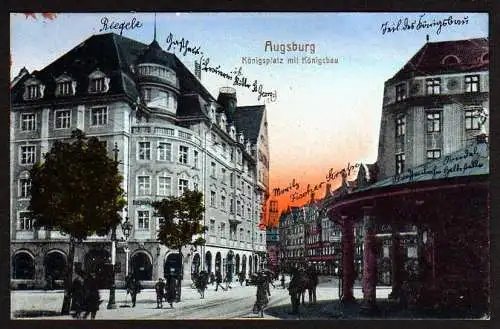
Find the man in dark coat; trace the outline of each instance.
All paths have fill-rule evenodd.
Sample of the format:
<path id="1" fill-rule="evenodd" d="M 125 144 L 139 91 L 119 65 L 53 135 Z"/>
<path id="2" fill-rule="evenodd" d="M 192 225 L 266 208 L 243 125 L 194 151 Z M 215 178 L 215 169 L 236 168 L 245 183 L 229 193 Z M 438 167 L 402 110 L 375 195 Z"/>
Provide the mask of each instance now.
<path id="1" fill-rule="evenodd" d="M 223 287 L 221 283 L 222 283 L 222 276 L 220 270 L 216 270 L 215 277 L 216 282 L 216 286 L 215 291 L 217 291 L 219 286 L 220 286 L 222 290 L 226 291 L 227 289 Z"/>
<path id="2" fill-rule="evenodd" d="M 77 319 L 79 319 L 83 310 L 84 304 L 84 289 L 83 280 L 78 276 L 73 280 L 71 288 L 71 308 L 70 308 L 72 316 Z"/>
<path id="3" fill-rule="evenodd" d="M 173 307 L 173 302 L 175 301 L 176 297 L 177 280 L 175 276 L 172 274 L 168 273 L 166 277 L 166 285 L 165 287 L 166 291 L 165 298 L 166 296 L 166 300 L 170 305 L 172 309 Z"/>
<path id="4" fill-rule="evenodd" d="M 215 276 L 213 272 L 211 272 L 210 275 L 210 282 L 212 285 L 213 286 L 215 282 Z"/>
<path id="5" fill-rule="evenodd" d="M 156 296 L 157 304 L 157 308 L 162 308 L 162 304 L 163 300 L 165 297 L 165 283 L 161 277 L 155 285 Z"/>
<path id="6" fill-rule="evenodd" d="M 291 282 L 290 280 L 288 291 L 289 289 L 289 294 L 291 298 L 292 310 L 291 314 L 299 314 L 299 310 L 300 298 L 302 291 L 299 281 L 300 280 L 299 276 L 299 272 L 296 268 L 292 268 L 291 271 Z"/>
<path id="7" fill-rule="evenodd" d="M 82 318 L 86 319 L 90 312 L 91 315 L 91 320 L 95 319 L 97 311 L 99 310 L 99 306 L 101 302 L 98 288 L 98 284 L 95 273 L 92 273 L 85 278 L 84 285 L 84 305 L 83 309 L 85 312 Z"/>
<path id="8" fill-rule="evenodd" d="M 132 302 L 132 307 L 136 307 L 136 298 L 137 294 L 141 292 L 141 286 L 139 281 L 136 276 L 132 273 L 131 273 L 127 276 L 126 281 L 126 286 L 127 294 L 128 292 L 131 296 Z"/>
<path id="9" fill-rule="evenodd" d="M 245 275 L 244 271 L 241 271 L 239 274 L 240 287 L 241 285 L 242 287 L 244 280 L 245 282 Z"/>

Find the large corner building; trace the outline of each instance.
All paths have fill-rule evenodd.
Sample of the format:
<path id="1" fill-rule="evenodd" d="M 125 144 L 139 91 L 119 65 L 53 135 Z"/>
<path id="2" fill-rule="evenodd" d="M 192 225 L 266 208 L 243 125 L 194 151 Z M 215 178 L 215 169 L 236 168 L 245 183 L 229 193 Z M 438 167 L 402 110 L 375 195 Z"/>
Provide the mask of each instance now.
<path id="1" fill-rule="evenodd" d="M 49 151 L 54 141 L 68 139 L 75 128 L 81 129 L 89 136 L 96 136 L 104 142 L 111 157 L 117 155 L 129 204 L 122 215 L 134 225 L 126 249 L 125 242 L 119 242 L 116 254 L 119 265 L 118 282 L 122 281 L 126 272 L 134 271 L 143 282 L 155 281 L 173 268 L 181 271 L 185 280 L 190 278 L 192 273 L 205 269 L 212 273 L 219 268 L 222 273 L 253 272 L 265 263 L 266 233 L 257 228 L 268 196 L 269 155 L 266 110 L 264 105 L 238 106 L 235 88 L 221 88 L 218 97 L 214 98 L 201 83 L 174 54 L 163 51 L 155 39 L 149 46 L 114 33 L 92 36 L 40 71 L 29 72 L 23 69 L 13 81 L 11 88 L 10 175 L 11 209 L 11 277 L 13 286 L 37 287 L 44 284 L 46 277 L 59 280 L 67 263 L 68 238 L 59 232 L 34 229 L 27 215 L 30 185 L 29 169 Z M 182 256 L 158 243 L 156 238 L 160 220 L 154 214 L 152 202 L 171 195 L 180 195 L 187 189 L 203 191 L 205 203 L 206 246 L 196 249 L 186 247 Z M 77 247 L 75 260 L 88 270 L 109 262 L 111 250 L 110 237 L 92 236 Z M 123 234 L 118 227 L 118 240 L 123 240 Z"/>

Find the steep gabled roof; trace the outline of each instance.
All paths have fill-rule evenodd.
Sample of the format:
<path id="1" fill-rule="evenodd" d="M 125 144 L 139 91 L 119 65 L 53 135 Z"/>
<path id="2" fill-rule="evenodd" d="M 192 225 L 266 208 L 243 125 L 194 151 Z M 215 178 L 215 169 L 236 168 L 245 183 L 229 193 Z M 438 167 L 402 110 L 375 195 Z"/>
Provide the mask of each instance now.
<path id="1" fill-rule="evenodd" d="M 265 109 L 265 105 L 256 105 L 254 106 L 243 106 L 237 107 L 234 113 L 234 123 L 237 130 L 243 132 L 245 137 L 249 139 L 255 144 L 258 140 L 262 120 Z"/>
<path id="2" fill-rule="evenodd" d="M 156 41 L 149 45 L 112 33 L 93 35 L 41 70 L 31 73 L 46 86 L 44 100 L 55 98 L 54 91 L 56 86 L 55 79 L 65 72 L 77 81 L 76 96 L 87 94 L 88 84 L 88 76 L 98 68 L 110 78 L 110 90 L 105 94 L 119 94 L 124 93 L 135 99 L 139 94 L 134 79 L 134 74 L 131 67 L 139 61 L 156 63 L 160 61 L 175 71 L 180 83 L 181 94 L 190 93 L 197 93 L 207 100 L 216 100 L 174 54 L 164 52 Z M 22 98 L 24 90 L 22 83 L 31 75 L 27 75 L 16 84 L 12 91 L 12 103 L 18 103 L 25 102 Z M 129 79 L 122 77 L 126 74 Z"/>
<path id="3" fill-rule="evenodd" d="M 488 69 L 489 60 L 482 57 L 489 52 L 488 38 L 477 38 L 464 40 L 436 42 L 429 42 L 424 45 L 388 82 L 406 79 L 412 76 L 428 75 L 485 70 Z M 444 61 L 448 57 L 453 57 L 458 59 L 458 63 Z"/>

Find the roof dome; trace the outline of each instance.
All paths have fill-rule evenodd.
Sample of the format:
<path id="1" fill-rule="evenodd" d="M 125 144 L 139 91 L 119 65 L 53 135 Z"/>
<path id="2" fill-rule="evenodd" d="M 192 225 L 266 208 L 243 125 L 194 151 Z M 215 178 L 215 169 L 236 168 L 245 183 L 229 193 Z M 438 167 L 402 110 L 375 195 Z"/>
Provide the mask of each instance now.
<path id="1" fill-rule="evenodd" d="M 144 63 L 151 63 L 163 65 L 169 67 L 173 67 L 173 60 L 169 54 L 163 51 L 163 50 L 160 46 L 156 40 L 154 40 L 137 59 L 137 64 Z"/>

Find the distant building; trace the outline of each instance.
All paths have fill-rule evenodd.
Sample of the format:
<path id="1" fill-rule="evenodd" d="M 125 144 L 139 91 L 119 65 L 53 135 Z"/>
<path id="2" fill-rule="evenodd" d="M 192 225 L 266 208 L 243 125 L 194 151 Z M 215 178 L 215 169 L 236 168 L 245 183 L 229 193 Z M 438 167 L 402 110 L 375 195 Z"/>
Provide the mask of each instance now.
<path id="1" fill-rule="evenodd" d="M 258 228 L 269 192 L 269 152 L 266 110 L 264 105 L 238 106 L 235 88 L 221 88 L 216 100 L 174 54 L 165 52 L 155 40 L 149 45 L 111 33 L 91 36 L 42 70 L 29 73 L 24 69 L 11 85 L 10 177 L 11 205 L 11 276 L 13 286 L 41 286 L 48 275 L 60 281 L 67 262 L 68 238 L 59 232 L 35 229 L 27 216 L 30 184 L 29 169 L 49 151 L 54 141 L 68 139 L 73 129 L 78 128 L 102 140 L 111 156 L 116 146 L 129 205 L 122 213 L 134 226 L 128 242 L 130 253 L 130 268 L 125 270 L 126 258 L 121 242 L 117 251 L 117 262 L 121 268 L 116 280 L 121 283 L 127 270 L 135 272 L 145 284 L 155 281 L 173 268 L 180 271 L 186 280 L 201 269 L 251 273 L 261 267 L 266 250 L 266 233 Z M 171 195 L 180 195 L 187 189 L 202 191 L 205 197 L 206 245 L 196 250 L 188 246 L 180 255 L 157 242 L 156 235 L 161 221 L 154 214 L 151 203 Z M 93 236 L 77 248 L 75 258 L 87 271 L 109 262 L 111 245 L 109 237 Z M 118 228 L 118 239 L 124 237 Z"/>

